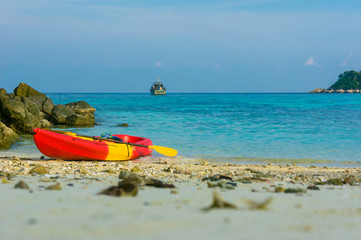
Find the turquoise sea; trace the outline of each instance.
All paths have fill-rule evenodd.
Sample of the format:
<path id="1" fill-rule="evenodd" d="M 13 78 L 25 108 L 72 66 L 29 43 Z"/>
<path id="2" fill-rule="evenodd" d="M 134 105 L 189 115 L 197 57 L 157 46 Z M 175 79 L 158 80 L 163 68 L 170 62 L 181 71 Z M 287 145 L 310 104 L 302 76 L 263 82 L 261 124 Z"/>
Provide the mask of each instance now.
<path id="1" fill-rule="evenodd" d="M 96 114 L 96 122 L 102 125 L 91 128 L 71 128 L 74 132 L 90 135 L 99 135 L 104 132 L 121 133 L 145 137 L 152 139 L 154 145 L 165 146 L 178 149 L 180 158 L 193 159 L 205 159 L 209 161 L 261 163 L 265 162 L 333 165 L 361 165 L 361 94 L 259 93 L 236 94 L 176 93 L 170 93 L 165 96 L 152 96 L 146 93 L 46 93 L 57 104 L 64 104 L 75 101 L 84 100 L 97 109 Z M 34 145 L 30 136 L 23 136 L 23 141 L 16 144 L 11 149 L 0 152 L 0 156 L 22 155 L 27 156 L 41 156 Z M 128 128 L 116 126 L 123 123 L 129 124 Z M 156 152 L 153 157 L 162 157 Z"/>

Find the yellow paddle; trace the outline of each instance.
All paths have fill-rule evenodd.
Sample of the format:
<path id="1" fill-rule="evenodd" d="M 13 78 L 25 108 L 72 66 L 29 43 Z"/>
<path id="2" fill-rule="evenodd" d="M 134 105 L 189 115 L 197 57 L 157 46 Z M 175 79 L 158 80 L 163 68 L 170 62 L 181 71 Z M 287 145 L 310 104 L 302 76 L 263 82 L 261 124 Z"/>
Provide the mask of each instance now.
<path id="1" fill-rule="evenodd" d="M 75 136 L 90 138 L 92 139 L 103 140 L 118 143 L 122 144 L 126 144 L 134 146 L 149 148 L 154 150 L 163 155 L 170 156 L 172 157 L 177 155 L 178 151 L 174 149 L 167 147 L 151 145 L 152 146 L 138 144 L 126 142 L 124 142 L 112 139 L 107 139 L 99 137 L 83 135 L 74 133 L 73 132 L 69 132 L 58 130 L 48 129 L 44 129 L 46 130 L 54 132 L 68 135 L 76 137 Z"/>
<path id="2" fill-rule="evenodd" d="M 144 145 L 144 146 L 154 150 L 163 155 L 173 157 L 177 155 L 178 151 L 174 149 L 168 147 L 160 146 L 154 146 L 156 145 L 148 146 Z M 133 144 L 130 143 L 130 145 L 133 145 L 143 147 L 143 145 Z"/>

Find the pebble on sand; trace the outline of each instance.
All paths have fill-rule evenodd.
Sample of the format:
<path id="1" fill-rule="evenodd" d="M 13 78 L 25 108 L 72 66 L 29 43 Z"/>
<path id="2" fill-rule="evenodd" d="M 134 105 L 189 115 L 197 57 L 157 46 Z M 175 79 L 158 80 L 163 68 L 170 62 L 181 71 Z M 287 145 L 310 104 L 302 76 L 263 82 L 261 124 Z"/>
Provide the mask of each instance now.
<path id="1" fill-rule="evenodd" d="M 40 175 L 44 175 L 49 173 L 49 171 L 42 165 L 37 165 L 29 171 L 29 174 L 31 174 L 35 173 Z"/>
<path id="2" fill-rule="evenodd" d="M 210 206 L 203 209 L 203 210 L 208 211 L 215 208 L 223 208 L 234 209 L 238 209 L 238 207 L 232 203 L 230 203 L 224 200 L 221 196 L 218 191 L 214 191 L 213 194 L 213 202 Z"/>
<path id="3" fill-rule="evenodd" d="M 265 200 L 260 202 L 257 202 L 253 200 L 246 200 L 246 204 L 247 203 L 250 210 L 268 210 L 268 205 L 274 200 L 272 199 L 274 198 L 270 197 Z"/>
<path id="4" fill-rule="evenodd" d="M 47 190 L 61 190 L 62 188 L 61 184 L 60 183 L 56 183 L 58 184 L 51 185 L 45 188 Z"/>
<path id="5" fill-rule="evenodd" d="M 30 188 L 27 183 L 26 183 L 22 180 L 21 180 L 13 187 L 17 189 L 22 189 L 29 190 Z"/>
<path id="6" fill-rule="evenodd" d="M 98 193 L 98 195 L 105 195 L 117 197 L 123 196 L 131 196 L 133 197 L 137 195 L 138 193 L 138 184 L 135 182 L 130 180 L 126 180 L 126 179 L 118 183 L 118 186 L 112 186 Z"/>

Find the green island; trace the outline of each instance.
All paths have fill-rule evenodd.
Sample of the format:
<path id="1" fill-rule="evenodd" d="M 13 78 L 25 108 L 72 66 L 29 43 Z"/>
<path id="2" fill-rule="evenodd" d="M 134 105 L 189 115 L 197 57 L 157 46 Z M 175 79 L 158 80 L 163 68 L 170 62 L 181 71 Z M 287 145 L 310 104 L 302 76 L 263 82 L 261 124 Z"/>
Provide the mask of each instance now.
<path id="1" fill-rule="evenodd" d="M 351 71 L 345 71 L 344 73 L 340 74 L 337 81 L 327 89 L 323 88 L 317 88 L 309 93 L 361 93 L 361 71 L 358 72 L 353 70 L 349 70 Z"/>

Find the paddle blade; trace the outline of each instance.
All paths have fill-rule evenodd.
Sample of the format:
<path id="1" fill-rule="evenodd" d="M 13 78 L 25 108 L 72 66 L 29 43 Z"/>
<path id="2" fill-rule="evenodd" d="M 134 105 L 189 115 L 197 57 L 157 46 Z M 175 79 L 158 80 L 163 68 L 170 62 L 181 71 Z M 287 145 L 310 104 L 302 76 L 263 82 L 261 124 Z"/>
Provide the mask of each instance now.
<path id="1" fill-rule="evenodd" d="M 154 150 L 163 155 L 170 156 L 172 157 L 177 155 L 178 151 L 174 149 L 166 147 L 160 146 L 148 146 L 148 148 L 154 149 Z"/>

